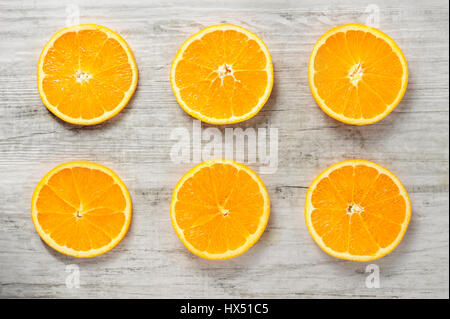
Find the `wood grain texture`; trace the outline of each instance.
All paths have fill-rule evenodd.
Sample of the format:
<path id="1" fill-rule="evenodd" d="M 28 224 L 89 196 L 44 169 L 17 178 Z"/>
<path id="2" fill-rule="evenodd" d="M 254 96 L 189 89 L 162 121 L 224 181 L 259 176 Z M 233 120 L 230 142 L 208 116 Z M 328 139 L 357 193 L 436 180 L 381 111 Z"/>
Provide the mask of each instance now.
<path id="1" fill-rule="evenodd" d="M 117 1 L 105 0 L 70 2 L 79 6 L 81 23 L 97 23 L 111 28 L 123 36 L 134 51 L 140 75 L 138 88 L 129 105 L 115 118 L 97 126 L 84 128 L 63 123 L 48 112 L 41 101 L 36 88 L 36 65 L 41 50 L 49 38 L 66 24 L 68 5 L 56 0 L 30 1 L 1 0 L 0 8 L 0 297 L 72 297 L 76 298 L 115 297 L 129 298 L 160 297 L 236 297 L 311 298 L 420 297 L 424 298 L 449 297 L 449 28 L 449 9 L 447 1 L 341 1 L 307 0 L 262 1 L 250 0 L 206 1 Z M 258 243 L 244 255 L 229 261 L 216 262 L 199 259 L 188 252 L 177 238 L 170 223 L 169 205 L 174 184 L 193 164 L 176 164 L 170 161 L 170 151 L 175 142 L 169 138 L 173 127 L 192 128 L 192 119 L 177 104 L 170 87 L 169 68 L 176 51 L 188 36 L 204 27 L 219 23 L 231 23 L 241 25 L 258 34 L 268 46 L 274 62 L 275 85 L 269 101 L 259 114 L 250 120 L 234 127 L 273 127 L 279 130 L 279 165 L 276 174 L 261 175 L 268 188 L 272 204 L 269 225 Z M 337 161 L 351 158 L 362 158 L 374 161 L 392 170 L 403 182 L 412 200 L 412 220 L 404 240 L 393 253 L 374 263 L 380 267 L 381 289 L 368 289 L 365 285 L 367 264 L 337 260 L 323 253 L 308 234 L 303 216 L 305 194 L 310 183 L 319 172 Z M 323 113 L 313 100 L 307 83 L 307 62 L 315 41 L 332 26 L 353 22 L 365 23 L 369 15 L 365 11 L 369 4 L 376 4 L 380 10 L 380 29 L 390 35 L 402 49 L 409 63 L 410 73 L 408 90 L 401 104 L 383 121 L 371 126 L 355 127 L 336 122 Z M 78 159 L 92 160 L 107 165 L 118 173 L 127 185 L 132 196 L 134 208 L 131 228 L 122 243 L 109 253 L 92 259 L 74 259 L 55 252 L 40 240 L 32 224 L 29 207 L 33 190 L 44 174 L 59 163 Z M 66 267 L 71 263 L 80 267 L 80 288 L 66 288 Z"/>

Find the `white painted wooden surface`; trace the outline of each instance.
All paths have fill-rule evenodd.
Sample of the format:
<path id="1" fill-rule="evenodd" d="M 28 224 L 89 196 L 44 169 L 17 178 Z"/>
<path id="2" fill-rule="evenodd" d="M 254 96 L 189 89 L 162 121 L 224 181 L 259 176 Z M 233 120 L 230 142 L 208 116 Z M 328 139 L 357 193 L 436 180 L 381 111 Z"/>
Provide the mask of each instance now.
<path id="1" fill-rule="evenodd" d="M 123 35 L 134 51 L 140 74 L 138 89 L 130 104 L 115 118 L 99 126 L 83 128 L 63 123 L 48 112 L 40 100 L 36 86 L 36 65 L 41 49 L 52 35 L 67 24 L 67 4 L 57 0 L 33 1 L 0 0 L 0 297 L 163 297 L 264 297 L 287 298 L 320 297 L 449 297 L 449 73 L 449 9 L 447 1 L 325 1 L 321 0 L 295 1 L 240 0 L 216 1 L 114 1 L 108 0 L 72 1 L 80 10 L 80 23 L 94 23 L 107 26 Z M 174 184 L 193 164 L 176 164 L 170 161 L 169 153 L 174 142 L 169 139 L 173 127 L 192 127 L 192 120 L 176 103 L 169 82 L 169 68 L 176 51 L 187 37 L 202 28 L 216 23 L 231 23 L 241 25 L 257 33 L 268 45 L 274 63 L 275 83 L 272 95 L 267 104 L 255 118 L 234 127 L 271 127 L 279 129 L 279 167 L 276 174 L 262 175 L 271 196 L 272 210 L 268 228 L 258 243 L 242 257 L 222 262 L 205 261 L 194 256 L 185 249 L 173 231 L 169 216 L 169 204 Z M 374 161 L 392 170 L 404 183 L 412 199 L 413 215 L 409 229 L 402 243 L 393 253 L 374 263 L 380 267 L 381 289 L 368 289 L 365 285 L 367 264 L 336 260 L 322 252 L 307 232 L 303 216 L 303 203 L 308 186 L 317 174 L 334 162 L 349 158 L 362 158 Z M 379 8 L 379 28 L 394 38 L 405 54 L 410 66 L 409 86 L 404 99 L 394 112 L 378 124 L 362 127 L 344 125 L 326 116 L 314 102 L 307 84 L 307 62 L 314 43 L 329 27 L 352 22 L 365 23 L 370 16 L 365 10 L 369 4 L 376 4 L 369 11 Z M 61 255 L 44 244 L 35 232 L 30 217 L 29 206 L 34 187 L 45 173 L 59 163 L 76 159 L 93 160 L 111 167 L 123 178 L 130 190 L 134 206 L 134 215 L 130 231 L 122 243 L 109 253 L 96 258 L 80 260 Z M 66 265 L 77 264 L 80 270 L 80 289 L 66 287 Z"/>

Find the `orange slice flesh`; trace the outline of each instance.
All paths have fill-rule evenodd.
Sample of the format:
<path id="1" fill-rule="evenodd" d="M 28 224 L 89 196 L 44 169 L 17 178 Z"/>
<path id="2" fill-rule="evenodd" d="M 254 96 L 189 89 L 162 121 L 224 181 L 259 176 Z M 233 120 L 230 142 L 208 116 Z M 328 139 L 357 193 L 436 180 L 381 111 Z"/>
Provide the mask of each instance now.
<path id="1" fill-rule="evenodd" d="M 73 26 L 63 29 L 55 34 L 44 47 L 39 60 L 37 70 L 37 80 L 39 93 L 43 102 L 50 111 L 61 119 L 70 123 L 82 125 L 93 125 L 104 121 L 118 114 L 126 105 L 135 91 L 138 77 L 137 67 L 131 50 L 123 38 L 113 31 L 105 27 L 91 24 Z"/>
<path id="2" fill-rule="evenodd" d="M 171 220 L 176 233 L 185 246 L 194 254 L 207 259 L 218 260 L 233 258 L 247 251 L 259 238 L 267 225 L 270 209 L 270 203 L 267 191 L 261 179 L 251 170 L 246 166 L 230 160 L 217 159 L 204 162 L 196 166 L 183 176 L 176 186 L 173 195 L 171 205 Z"/>
<path id="3" fill-rule="evenodd" d="M 406 90 L 408 79 L 408 68 L 406 60 L 401 50 L 392 39 L 377 29 L 363 25 L 351 24 L 333 28 L 321 37 L 314 47 L 309 62 L 309 82 L 312 93 L 319 106 L 330 116 L 345 123 L 357 125 L 362 125 L 374 123 L 384 118 L 398 105 Z"/>
<path id="4" fill-rule="evenodd" d="M 254 34 L 242 27 L 231 25 L 216 25 L 204 29 L 192 36 L 182 45 L 173 62 L 171 70 L 171 84 L 176 98 L 182 108 L 189 114 L 198 119 L 211 124 L 227 124 L 239 122 L 249 119 L 259 112 L 269 97 L 273 86 L 273 71 L 270 53 L 263 41 Z"/>
<path id="5" fill-rule="evenodd" d="M 393 251 L 403 238 L 411 217 L 411 207 L 408 195 L 404 187 L 394 174 L 377 164 L 362 160 L 349 160 L 335 164 L 324 171 L 314 180 L 307 193 L 305 209 L 306 224 L 311 235 L 318 245 L 326 252 L 335 257 L 349 260 L 366 261 L 378 259 Z"/>
<path id="6" fill-rule="evenodd" d="M 80 161 L 63 163 L 50 171 L 40 182 L 36 188 L 32 199 L 31 212 L 34 225 L 41 238 L 50 246 L 61 253 L 76 257 L 92 257 L 105 253 L 117 245 L 125 235 L 130 225 L 132 208 L 130 196 L 125 185 L 113 171 L 96 163 Z"/>

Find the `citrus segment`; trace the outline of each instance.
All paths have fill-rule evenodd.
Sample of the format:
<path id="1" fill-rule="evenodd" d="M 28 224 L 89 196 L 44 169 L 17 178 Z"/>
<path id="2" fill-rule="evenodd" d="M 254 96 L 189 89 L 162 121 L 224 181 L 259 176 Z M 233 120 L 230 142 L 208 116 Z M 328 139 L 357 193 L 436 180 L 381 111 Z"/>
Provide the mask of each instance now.
<path id="1" fill-rule="evenodd" d="M 319 106 L 330 116 L 345 123 L 360 125 L 369 124 L 379 121 L 392 111 L 399 103 L 405 92 L 408 79 L 408 69 L 405 57 L 394 41 L 385 34 L 374 28 L 357 24 L 350 24 L 337 27 L 330 30 L 321 37 L 314 47 L 309 62 L 309 82 L 312 93 Z"/>
<path id="2" fill-rule="evenodd" d="M 202 30 L 188 39 L 179 50 L 173 62 L 171 70 L 171 84 L 176 98 L 182 108 L 191 115 L 203 121 L 214 124 L 229 124 L 246 120 L 258 113 L 270 95 L 273 83 L 273 70 L 270 54 L 263 41 L 254 34 L 244 28 L 232 25 L 215 25 Z"/>
<path id="3" fill-rule="evenodd" d="M 315 241 L 324 251 L 333 256 L 344 259 L 362 261 L 367 261 L 377 259 L 389 253 L 399 244 L 405 233 L 410 219 L 411 213 L 410 201 L 405 189 L 395 175 L 386 169 L 372 162 L 360 160 L 350 160 L 335 164 L 324 171 L 314 180 L 309 189 L 306 197 L 305 214 L 306 223 L 309 231 Z"/>
<path id="4" fill-rule="evenodd" d="M 268 220 L 270 209 L 270 203 L 268 193 L 261 179 L 251 170 L 246 166 L 230 160 L 217 159 L 204 162 L 193 168 L 183 176 L 176 186 L 172 197 L 171 208 L 171 218 L 174 229 L 182 242 L 191 252 L 201 257 L 214 260 L 232 258 L 245 252 L 258 240 L 265 228 Z"/>
<path id="5" fill-rule="evenodd" d="M 64 254 L 77 257 L 91 257 L 107 252 L 120 242 L 127 232 L 131 219 L 131 200 L 125 185 L 115 173 L 109 169 L 96 163 L 81 162 L 70 162 L 57 166 L 46 175 L 37 186 L 32 199 L 31 209 L 33 223 L 38 233 L 45 242 L 53 248 Z"/>
<path id="6" fill-rule="evenodd" d="M 130 48 L 120 35 L 105 27 L 89 24 L 72 26 L 64 29 L 55 34 L 48 42 L 42 52 L 38 64 L 37 78 L 39 93 L 43 102 L 50 111 L 63 120 L 74 124 L 89 125 L 100 123 L 114 116 L 124 108 L 135 91 L 138 75 L 136 64 Z"/>

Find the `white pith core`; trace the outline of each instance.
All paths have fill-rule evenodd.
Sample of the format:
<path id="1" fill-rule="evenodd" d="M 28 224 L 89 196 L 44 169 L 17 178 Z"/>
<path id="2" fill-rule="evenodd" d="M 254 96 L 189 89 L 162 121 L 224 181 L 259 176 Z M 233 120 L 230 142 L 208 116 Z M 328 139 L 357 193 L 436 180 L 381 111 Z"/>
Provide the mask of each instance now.
<path id="1" fill-rule="evenodd" d="M 352 66 L 347 77 L 349 78 L 352 85 L 356 87 L 357 86 L 359 81 L 361 80 L 364 73 L 364 71 L 361 62 Z"/>
<path id="2" fill-rule="evenodd" d="M 83 70 L 78 70 L 75 75 L 76 79 L 76 81 L 81 83 L 86 82 L 93 77 L 92 76 L 92 75 L 86 72 L 81 71 Z"/>
<path id="3" fill-rule="evenodd" d="M 364 213 L 364 208 L 358 205 L 353 203 L 354 204 L 349 204 L 347 208 L 347 214 L 351 215 L 356 214 L 354 213 L 361 214 L 363 211 Z"/>
<path id="4" fill-rule="evenodd" d="M 229 75 L 233 76 L 234 72 L 231 65 L 225 64 L 221 65 L 220 65 L 216 72 L 221 79 L 223 80 L 224 77 L 228 75 Z"/>
<path id="5" fill-rule="evenodd" d="M 221 207 L 220 209 L 220 213 L 224 216 L 228 216 L 229 212 L 229 210 Z"/>
<path id="6" fill-rule="evenodd" d="M 221 80 L 221 85 L 223 85 L 223 81 L 226 76 L 231 76 L 234 80 L 235 81 L 240 82 L 235 78 L 234 73 L 234 71 L 232 67 L 232 65 L 226 64 L 222 64 L 224 65 L 220 65 L 217 70 L 214 71 L 218 76 Z"/>

